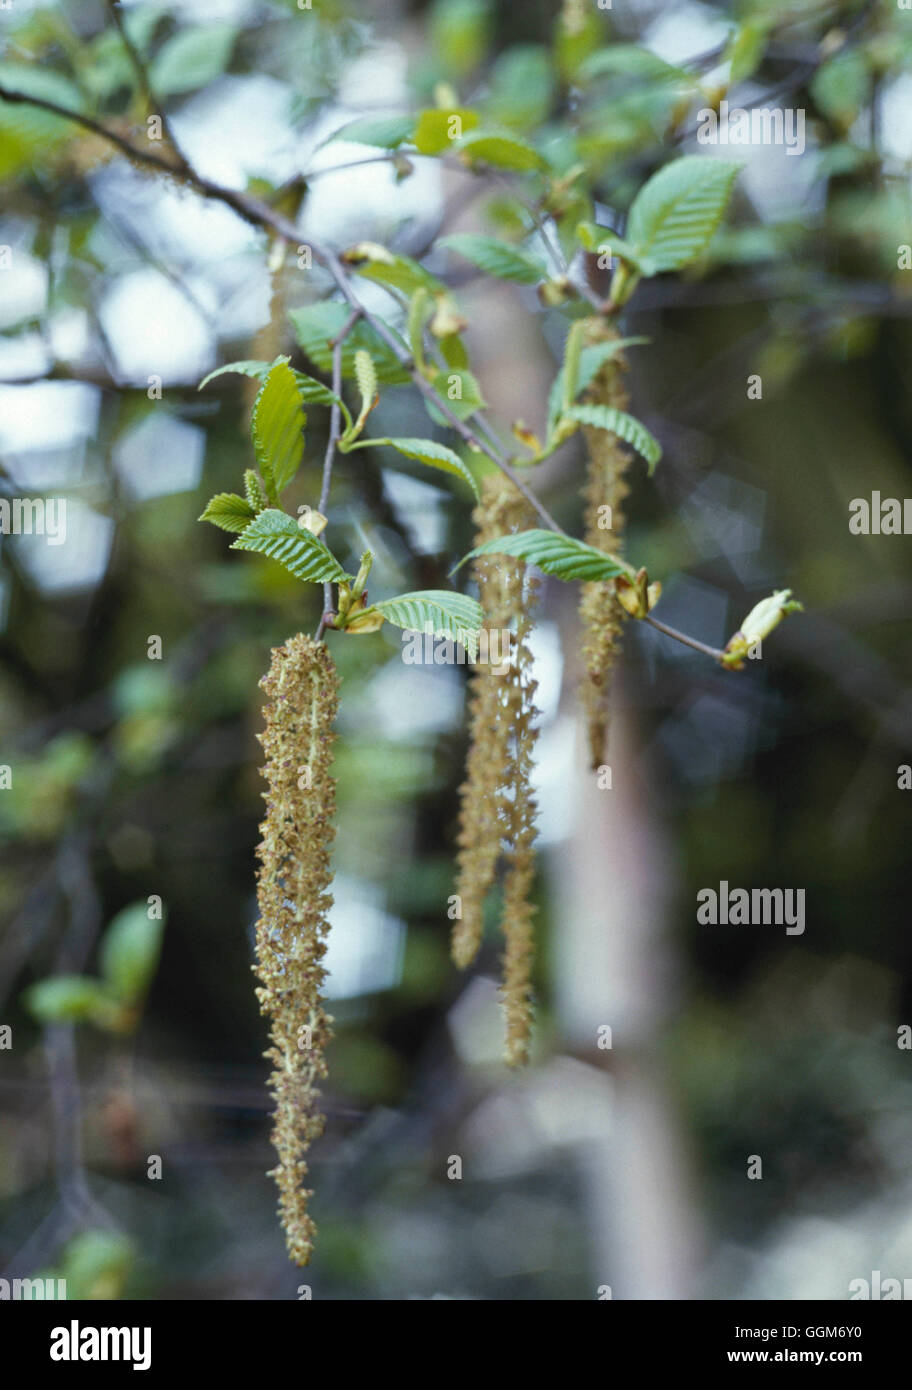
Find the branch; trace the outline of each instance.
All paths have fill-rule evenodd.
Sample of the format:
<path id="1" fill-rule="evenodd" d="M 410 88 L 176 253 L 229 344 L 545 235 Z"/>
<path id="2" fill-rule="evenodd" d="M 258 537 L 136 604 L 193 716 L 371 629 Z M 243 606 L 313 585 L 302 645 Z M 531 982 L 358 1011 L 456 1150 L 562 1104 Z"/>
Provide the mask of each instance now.
<path id="1" fill-rule="evenodd" d="M 189 165 L 175 138 L 170 122 L 163 105 L 158 99 L 152 86 L 146 65 L 130 36 L 121 14 L 121 0 L 108 0 L 108 8 L 119 35 L 136 73 L 139 85 L 149 114 L 158 116 L 161 121 L 164 132 L 182 170 L 189 171 Z"/>
<path id="2" fill-rule="evenodd" d="M 675 629 L 650 615 L 646 614 L 640 619 L 664 634 L 719 662 L 724 658 L 725 654 L 723 650 L 712 647 Z"/>
<path id="3" fill-rule="evenodd" d="M 180 180 L 203 196 L 227 205 L 251 226 L 271 231 L 291 245 L 299 244 L 301 233 L 293 222 L 265 202 L 249 194 L 226 188 L 203 176 L 189 165 L 175 166 L 155 153 L 137 148 L 118 134 L 90 118 L 45 99 L 10 90 L 0 84 L 0 100 L 36 106 L 85 128 L 116 146 L 129 158 L 164 172 Z M 409 375 L 416 388 L 473 451 L 484 453 L 518 490 L 549 529 L 565 534 L 544 505 L 495 446 L 485 441 L 450 409 L 418 369 L 411 356 L 388 326 L 364 307 L 341 260 L 331 248 L 309 238 L 308 242 L 314 259 L 327 270 L 352 311 L 351 323 L 360 317 L 389 348 Z M 647 617 L 660 631 L 718 660 L 721 653 Z M 331 421 L 330 442 L 324 467 L 324 488 L 330 476 L 335 443 Z M 339 358 L 339 385 L 341 381 L 340 339 L 335 345 L 333 366 L 334 390 L 339 395 L 336 382 L 336 354 Z M 321 618 L 320 633 L 326 624 Z"/>

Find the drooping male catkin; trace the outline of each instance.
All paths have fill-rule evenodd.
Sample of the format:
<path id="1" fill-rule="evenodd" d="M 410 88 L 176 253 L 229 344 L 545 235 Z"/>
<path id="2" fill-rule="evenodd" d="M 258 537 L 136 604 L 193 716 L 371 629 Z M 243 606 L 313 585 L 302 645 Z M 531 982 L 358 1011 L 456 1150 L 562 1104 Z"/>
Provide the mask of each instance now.
<path id="1" fill-rule="evenodd" d="M 479 663 L 471 671 L 469 697 L 469 749 L 465 781 L 461 787 L 457 892 L 462 916 L 454 923 L 452 949 L 455 962 L 464 968 L 476 957 L 482 938 L 484 906 L 502 855 L 506 865 L 501 926 L 505 939 L 503 992 L 506 1032 L 505 1057 L 512 1065 L 526 1060 L 531 1020 L 532 921 L 535 910 L 530 898 L 534 881 L 535 802 L 529 787 L 535 736 L 534 680 L 531 675 L 529 610 L 537 584 L 527 578 L 524 562 L 499 555 L 476 560 L 474 570 L 488 634 L 511 633 L 509 661 Z M 477 545 L 533 524 L 527 502 L 509 481 L 495 474 L 483 480 L 481 499 L 474 512 Z M 489 639 L 489 652 L 499 639 Z"/>
<path id="2" fill-rule="evenodd" d="M 619 653 L 624 614 L 610 583 L 594 582 L 582 584 L 579 611 L 583 629 L 583 659 L 585 668 L 580 688 L 580 697 L 586 723 L 591 764 L 594 769 L 603 763 L 608 730 L 611 675 Z M 615 434 L 584 425 L 582 430 L 587 452 L 587 469 L 584 490 L 584 540 L 594 547 L 620 555 L 625 519 L 622 504 L 630 490 L 625 478 L 630 455 Z M 603 363 L 584 396 L 587 402 L 626 410 L 629 398 L 622 379 L 627 364 L 620 352 Z M 589 346 L 617 338 L 618 334 L 601 320 L 592 318 L 585 322 L 584 341 Z"/>
<path id="3" fill-rule="evenodd" d="M 274 1065 L 269 1084 L 275 1105 L 272 1139 L 280 1160 L 271 1173 L 278 1185 L 280 1217 L 290 1258 L 299 1266 L 309 1262 L 316 1227 L 306 1208 L 311 1192 L 303 1185 L 308 1171 L 304 1155 L 326 1123 L 317 1108 L 317 1082 L 328 1075 L 324 1053 L 332 1034 L 330 1016 L 324 1011 L 321 993 L 326 973 L 322 963 L 328 930 L 327 913 L 332 904 L 329 848 L 334 837 L 335 781 L 330 775 L 333 726 L 338 707 L 339 678 L 326 644 L 300 634 L 273 651 L 270 670 L 260 683 L 269 700 L 264 708 L 265 730 L 259 737 L 265 753 L 267 815 L 260 828 L 258 888 L 259 919 L 256 930 L 256 973 L 262 985 L 256 990 L 261 1009 L 271 1022 L 271 1046 L 265 1054 Z"/>

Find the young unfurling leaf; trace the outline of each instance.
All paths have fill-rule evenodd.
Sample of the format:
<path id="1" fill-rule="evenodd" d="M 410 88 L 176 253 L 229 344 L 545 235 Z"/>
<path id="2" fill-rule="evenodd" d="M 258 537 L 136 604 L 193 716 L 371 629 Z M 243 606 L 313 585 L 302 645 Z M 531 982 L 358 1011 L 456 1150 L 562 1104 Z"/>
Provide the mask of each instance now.
<path id="1" fill-rule="evenodd" d="M 294 478 L 303 456 L 304 444 L 303 432 L 306 421 L 295 374 L 286 361 L 278 361 L 270 370 L 255 400 L 251 426 L 256 457 L 269 500 L 274 502 Z"/>
<path id="2" fill-rule="evenodd" d="M 228 532 L 241 533 L 255 517 L 256 512 L 249 500 L 232 493 L 222 493 L 214 496 L 207 505 L 203 513 L 199 516 L 198 520 L 207 521 Z"/>
<path id="3" fill-rule="evenodd" d="M 347 581 L 351 579 L 333 554 L 310 530 L 300 527 L 288 514 L 276 509 L 266 509 L 252 522 L 230 548 L 257 552 L 275 559 L 299 579 L 315 583 Z"/>

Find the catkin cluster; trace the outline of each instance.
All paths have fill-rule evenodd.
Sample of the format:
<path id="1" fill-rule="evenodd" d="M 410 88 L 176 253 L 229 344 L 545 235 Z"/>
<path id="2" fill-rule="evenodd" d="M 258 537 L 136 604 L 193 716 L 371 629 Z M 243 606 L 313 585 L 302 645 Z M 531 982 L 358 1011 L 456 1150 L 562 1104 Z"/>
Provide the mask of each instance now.
<path id="1" fill-rule="evenodd" d="M 584 672 L 579 693 L 586 723 L 592 768 L 598 768 L 603 762 L 608 731 L 611 673 L 619 653 L 624 614 L 610 583 L 590 582 L 582 585 L 579 611 L 583 629 Z M 621 554 L 625 517 L 621 506 L 629 491 L 625 476 L 630 454 L 614 433 L 583 425 L 587 456 L 587 473 L 584 488 L 584 540 L 595 548 Z M 603 364 L 586 392 L 586 402 L 625 410 L 629 400 L 622 377 L 627 365 L 622 355 L 618 353 Z M 591 346 L 618 337 L 615 331 L 596 318 L 587 321 L 583 340 Z"/>
<path id="2" fill-rule="evenodd" d="M 475 957 L 482 941 L 484 905 L 502 859 L 504 865 L 502 927 L 505 943 L 502 992 L 505 1017 L 505 1058 L 511 1066 L 527 1061 L 531 1026 L 532 998 L 534 847 L 536 805 L 529 786 L 536 734 L 534 696 L 536 684 L 531 674 L 530 609 L 538 583 L 527 578 L 523 561 L 500 556 L 477 559 L 475 569 L 485 626 L 490 632 L 511 630 L 510 659 L 503 667 L 481 662 L 472 669 L 469 693 L 469 749 L 465 780 L 461 788 L 457 892 L 461 914 L 454 924 L 452 951 L 456 964 L 465 968 Z M 531 525 L 528 504 L 509 481 L 497 475 L 484 479 L 481 499 L 472 516 L 477 528 L 476 545 Z"/>
<path id="3" fill-rule="evenodd" d="M 324 1118 L 317 1108 L 317 1083 L 327 1075 L 324 1052 L 332 1035 L 331 1018 L 324 1010 L 321 995 L 326 972 L 322 964 L 328 928 L 327 913 L 332 904 L 329 848 L 334 837 L 335 782 L 330 773 L 334 721 L 338 706 L 339 679 L 327 645 L 300 634 L 272 652 L 271 668 L 260 684 L 269 699 L 264 708 L 265 730 L 259 737 L 265 753 L 266 817 L 260 828 L 258 888 L 259 919 L 256 930 L 256 973 L 262 985 L 256 990 L 262 1012 L 270 1019 L 271 1045 L 266 1054 L 274 1068 L 269 1082 L 274 1101 L 274 1125 L 271 1137 L 279 1160 L 272 1172 L 279 1190 L 279 1212 L 291 1260 L 302 1266 L 310 1260 L 315 1227 L 306 1207 L 311 1194 L 304 1185 L 308 1170 L 304 1156 L 312 1141 L 323 1132 Z"/>

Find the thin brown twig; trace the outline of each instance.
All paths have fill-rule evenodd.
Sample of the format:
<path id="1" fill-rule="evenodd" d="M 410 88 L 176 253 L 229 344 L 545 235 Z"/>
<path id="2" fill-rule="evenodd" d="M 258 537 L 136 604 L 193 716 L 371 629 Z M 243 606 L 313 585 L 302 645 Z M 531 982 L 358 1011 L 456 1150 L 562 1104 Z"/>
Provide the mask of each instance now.
<path id="1" fill-rule="evenodd" d="M 188 164 L 178 167 L 153 152 L 139 149 L 123 137 L 91 118 L 46 99 L 14 91 L 0 84 L 0 100 L 36 106 L 85 128 L 116 146 L 129 158 L 167 173 L 185 183 L 202 195 L 230 207 L 249 225 L 270 230 L 293 246 L 299 243 L 302 234 L 291 221 L 268 204 L 246 193 L 226 188 L 205 177 Z M 410 354 L 389 327 L 365 308 L 357 296 L 350 278 L 338 255 L 334 251 L 311 238 L 309 243 L 314 259 L 327 270 L 352 311 L 366 323 L 389 348 L 409 375 L 417 389 L 473 451 L 484 453 L 514 485 L 549 528 L 559 534 L 564 532 L 539 499 L 497 449 L 483 439 L 453 412 L 418 369 Z M 722 653 L 682 634 L 658 621 L 647 617 L 646 621 L 664 633 L 718 660 Z M 326 618 L 325 613 L 319 631 L 324 629 Z"/>
<path id="2" fill-rule="evenodd" d="M 108 8 L 121 40 L 133 66 L 148 113 L 159 118 L 168 141 L 183 171 L 189 171 L 190 166 L 176 139 L 168 116 L 152 85 L 146 65 L 131 37 L 122 16 L 120 0 L 108 0 Z"/>

